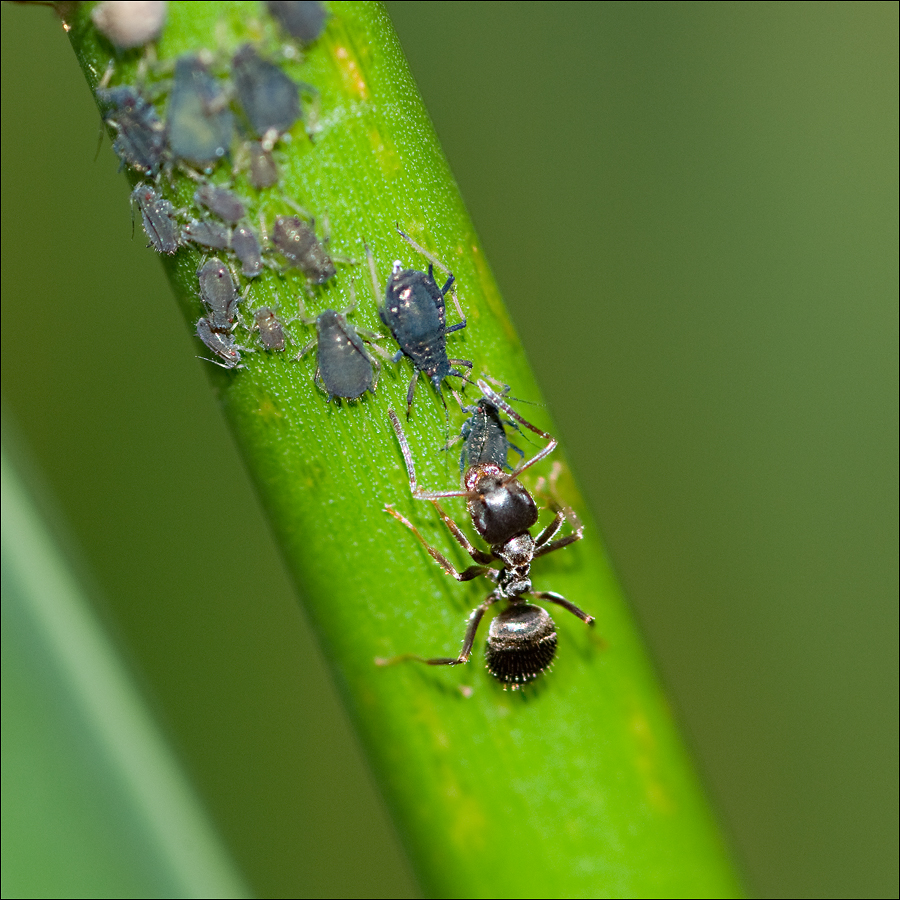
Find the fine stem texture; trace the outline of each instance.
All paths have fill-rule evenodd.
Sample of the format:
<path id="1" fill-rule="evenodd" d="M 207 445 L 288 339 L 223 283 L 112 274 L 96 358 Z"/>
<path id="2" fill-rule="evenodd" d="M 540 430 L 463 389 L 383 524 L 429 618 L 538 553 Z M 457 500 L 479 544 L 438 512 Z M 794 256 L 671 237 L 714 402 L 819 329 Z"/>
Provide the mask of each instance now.
<path id="1" fill-rule="evenodd" d="M 248 352 L 244 369 L 225 371 L 208 365 L 209 375 L 326 653 L 426 894 L 449 896 L 724 896 L 738 893 L 736 877 L 591 520 L 586 519 L 585 540 L 534 564 L 535 590 L 559 592 L 597 619 L 593 633 L 564 611 L 553 608 L 559 636 L 558 663 L 534 687 L 507 693 L 483 671 L 479 638 L 472 661 L 464 668 L 429 668 L 413 663 L 377 668 L 374 659 L 408 653 L 430 657 L 456 654 L 468 614 L 491 590 L 484 578 L 460 585 L 444 574 L 410 532 L 384 512 L 389 503 L 461 569 L 468 563 L 430 505 L 413 499 L 388 409 L 405 409 L 410 362 L 384 363 L 376 397 L 331 404 L 314 382 L 315 356 L 294 361 L 290 344 L 286 353 Z M 397 234 L 396 223 L 454 272 L 468 327 L 447 337 L 447 353 L 510 385 L 526 418 L 552 433 L 553 428 L 470 222 L 387 17 L 378 3 L 332 3 L 325 34 L 284 70 L 318 90 L 316 122 L 296 126 L 276 151 L 282 177 L 273 189 L 255 192 L 239 171 L 235 188 L 268 223 L 297 203 L 328 231 L 339 274 L 305 301 L 310 314 L 360 301 L 350 319 L 360 328 L 382 331 L 364 257 L 370 248 L 381 286 L 398 258 L 405 268 L 425 269 L 427 263 Z M 150 78 L 183 53 L 208 49 L 224 61 L 245 41 L 274 48 L 281 39 L 261 3 L 172 3 Z M 407 432 L 422 487 L 451 491 L 460 483 L 456 450 L 443 451 L 463 419 L 446 390 L 449 413 L 426 379 L 420 379 Z M 277 305 L 285 317 L 293 316 L 304 282 L 301 274 L 266 271 L 251 285 L 250 306 Z M 183 249 L 163 261 L 191 329 L 202 311 L 196 289 L 200 254 Z M 73 45 L 93 88 L 112 57 L 82 8 L 69 23 Z M 552 457 L 563 464 L 557 486 L 561 501 L 583 515 L 584 507 L 559 449 Z M 188 206 L 195 184 L 176 171 L 171 189 L 164 174 L 159 187 L 178 206 Z M 141 60 L 134 52 L 116 60 L 113 83 L 134 83 Z M 463 501 L 450 500 L 446 508 L 470 535 Z M 301 347 L 313 333 L 296 323 L 289 329 Z M 544 460 L 525 481 L 549 475 L 552 460 Z M 528 456 L 538 447 L 521 442 Z"/>

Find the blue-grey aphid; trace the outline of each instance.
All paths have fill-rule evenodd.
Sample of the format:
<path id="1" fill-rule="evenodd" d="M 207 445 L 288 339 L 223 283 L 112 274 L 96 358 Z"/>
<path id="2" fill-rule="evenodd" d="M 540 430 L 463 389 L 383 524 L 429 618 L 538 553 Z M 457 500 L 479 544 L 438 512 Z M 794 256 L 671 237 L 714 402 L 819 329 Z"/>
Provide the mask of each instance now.
<path id="1" fill-rule="evenodd" d="M 446 312 L 444 298 L 454 283 L 454 276 L 438 261 L 403 232 L 398 233 L 429 260 L 428 273 L 403 268 L 400 261 L 395 261 L 379 311 L 380 318 L 390 330 L 400 348 L 393 361 L 399 361 L 405 354 L 413 362 L 414 373 L 407 392 L 407 417 L 410 413 L 416 384 L 420 371 L 426 375 L 443 401 L 441 386 L 444 379 L 451 375 L 465 379 L 464 373 L 451 366 L 456 365 L 472 368 L 472 364 L 469 360 L 449 359 L 446 352 L 446 336 L 465 327 L 465 318 L 450 327 L 446 327 Z M 438 287 L 433 276 L 433 263 L 438 264 L 448 276 L 442 288 Z M 378 291 L 377 277 L 372 256 L 369 252 L 368 256 L 374 290 Z M 457 309 L 462 317 L 462 312 L 457 302 Z"/>
<path id="2" fill-rule="evenodd" d="M 154 176 L 158 174 L 166 152 L 166 130 L 155 109 L 135 88 L 125 85 L 107 89 L 103 88 L 97 90 L 97 98 L 104 109 L 103 120 L 117 132 L 113 143 L 113 150 L 125 164 L 146 175 Z"/>
<path id="3" fill-rule="evenodd" d="M 507 426 L 519 429 L 515 420 L 510 419 L 504 422 L 497 407 L 487 397 L 481 397 L 474 406 L 464 409 L 471 414 L 462 427 L 461 434 L 463 445 L 460 457 L 460 471 L 486 463 L 490 463 L 502 469 L 508 469 L 507 456 L 511 448 L 522 458 L 524 453 L 509 441 L 506 431 Z"/>
<path id="4" fill-rule="evenodd" d="M 168 102 L 167 121 L 169 147 L 173 157 L 202 167 L 214 165 L 229 152 L 233 133 L 233 115 L 228 106 L 226 95 L 218 80 L 211 75 L 207 67 L 198 56 L 187 53 L 176 60 L 174 81 Z"/>
<path id="5" fill-rule="evenodd" d="M 278 168 L 271 150 L 266 148 L 258 141 L 249 141 L 247 145 L 250 161 L 248 178 L 252 186 L 258 191 L 276 185 L 279 177 Z"/>
<path id="6" fill-rule="evenodd" d="M 224 221 L 230 224 L 235 224 L 246 216 L 246 207 L 243 201 L 232 191 L 226 188 L 212 184 L 206 183 L 199 186 L 194 194 L 194 200 L 197 205 L 203 207 Z"/>
<path id="7" fill-rule="evenodd" d="M 328 308 L 315 319 L 317 338 L 302 349 L 296 358 L 300 359 L 315 346 L 317 347 L 317 367 L 315 375 L 315 383 L 328 394 L 329 401 L 335 397 L 353 400 L 359 398 L 368 390 L 374 393 L 380 365 L 368 352 L 357 330 L 347 321 L 345 313 L 340 313 Z M 371 335 L 371 341 L 378 336 Z"/>
<path id="8" fill-rule="evenodd" d="M 283 323 L 278 317 L 275 309 L 266 306 L 253 310 L 254 322 L 253 330 L 258 331 L 261 342 L 267 351 L 283 351 L 285 347 L 285 335 Z"/>
<path id="9" fill-rule="evenodd" d="M 280 215 L 276 217 L 271 239 L 274 246 L 285 258 L 290 265 L 300 269 L 313 284 L 323 284 L 336 274 L 334 263 L 316 237 L 313 226 L 295 215 L 291 216 Z"/>
<path id="10" fill-rule="evenodd" d="M 319 0 L 266 0 L 266 6 L 271 14 L 291 36 L 301 43 L 306 44 L 313 42 L 322 33 L 328 14 Z"/>
<path id="11" fill-rule="evenodd" d="M 208 311 L 207 320 L 211 331 L 230 333 L 232 331 L 240 299 L 229 270 L 221 260 L 214 257 L 207 260 L 198 272 L 199 294 Z"/>
<path id="12" fill-rule="evenodd" d="M 230 332 L 219 331 L 213 330 L 209 321 L 205 317 L 197 321 L 196 334 L 208 349 L 222 361 L 211 359 L 206 360 L 227 369 L 244 368 L 241 362 L 241 355 L 239 351 L 247 349 L 236 344 L 234 337 Z"/>
<path id="13" fill-rule="evenodd" d="M 210 249 L 229 249 L 231 241 L 231 232 L 225 224 L 206 219 L 189 221 L 183 228 L 183 233 L 186 239 L 200 246 Z"/>
<path id="14" fill-rule="evenodd" d="M 275 64 L 261 58 L 252 45 L 244 44 L 235 54 L 232 61 L 232 78 L 239 102 L 250 124 L 258 136 L 271 143 L 295 124 L 302 114 L 299 97 L 299 86 Z"/>
<path id="15" fill-rule="evenodd" d="M 231 234 L 231 249 L 241 264 L 241 272 L 244 277 L 249 279 L 257 277 L 262 271 L 263 265 L 262 251 L 256 234 L 248 226 L 240 225 Z"/>
<path id="16" fill-rule="evenodd" d="M 183 243 L 181 226 L 176 219 L 176 210 L 170 202 L 160 197 L 154 189 L 145 183 L 136 185 L 131 195 L 132 202 L 137 205 L 141 213 L 143 226 L 152 246 L 160 253 L 173 254 Z"/>

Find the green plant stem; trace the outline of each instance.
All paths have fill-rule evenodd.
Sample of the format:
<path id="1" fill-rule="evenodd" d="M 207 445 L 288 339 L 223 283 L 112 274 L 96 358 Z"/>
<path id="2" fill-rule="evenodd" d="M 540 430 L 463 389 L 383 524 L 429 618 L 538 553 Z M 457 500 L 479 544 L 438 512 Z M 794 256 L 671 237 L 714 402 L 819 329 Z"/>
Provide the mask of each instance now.
<path id="1" fill-rule="evenodd" d="M 369 756 L 427 894 L 452 896 L 734 895 L 736 878 L 592 523 L 587 518 L 585 541 L 535 564 L 535 589 L 561 592 L 597 618 L 596 634 L 562 611 L 556 612 L 560 657 L 552 673 L 528 692 L 505 692 L 482 670 L 479 650 L 466 668 L 436 669 L 410 664 L 377 669 L 373 659 L 401 654 L 452 655 L 463 634 L 466 616 L 491 589 L 487 581 L 459 585 L 442 572 L 409 532 L 384 513 L 390 502 L 460 567 L 466 562 L 429 505 L 411 499 L 400 449 L 388 421 L 387 408 L 403 409 L 411 370 L 407 361 L 383 367 L 378 394 L 355 403 L 329 404 L 313 382 L 314 358 L 259 352 L 245 355 L 246 370 L 226 371 L 209 366 L 209 373 Z M 280 187 L 258 195 L 239 177 L 238 188 L 268 220 L 287 209 L 280 192 L 328 223 L 332 253 L 361 261 L 370 246 L 382 285 L 395 258 L 410 268 L 425 264 L 395 232 L 396 222 L 454 271 L 469 326 L 448 339 L 448 353 L 513 386 L 514 395 L 538 403 L 539 392 L 387 18 L 378 3 L 330 3 L 332 17 L 323 36 L 290 71 L 320 93 L 319 129 L 311 142 L 298 126 L 280 156 Z M 157 51 L 161 63 L 204 47 L 227 57 L 243 40 L 276 39 L 260 3 L 174 3 Z M 455 455 L 440 450 L 461 421 L 421 378 L 407 432 L 423 486 L 451 490 L 459 481 Z M 360 305 L 351 318 L 360 328 L 380 328 L 365 265 L 340 264 L 338 276 L 306 304 L 312 312 L 348 306 L 353 282 Z M 70 24 L 73 46 L 93 87 L 111 56 L 81 9 Z M 196 295 L 197 254 L 183 250 L 164 263 L 191 328 L 202 311 Z M 294 310 L 302 279 L 268 272 L 253 283 L 251 305 L 278 304 L 286 315 Z M 562 499 L 583 514 L 584 506 L 565 465 L 558 485 Z M 194 185 L 176 174 L 172 199 L 187 205 Z M 118 61 L 114 82 L 134 77 L 135 54 Z M 526 417 L 552 432 L 552 423 L 541 405 L 527 407 Z M 461 500 L 446 504 L 459 523 L 467 523 Z M 299 344 L 309 333 L 294 325 Z M 548 461 L 534 475 L 550 473 Z"/>

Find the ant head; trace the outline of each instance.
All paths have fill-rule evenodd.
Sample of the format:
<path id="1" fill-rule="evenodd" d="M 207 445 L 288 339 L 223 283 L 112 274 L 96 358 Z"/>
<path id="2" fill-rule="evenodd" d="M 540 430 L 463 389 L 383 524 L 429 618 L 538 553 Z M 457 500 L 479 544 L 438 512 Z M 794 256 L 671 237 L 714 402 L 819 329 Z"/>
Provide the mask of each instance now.
<path id="1" fill-rule="evenodd" d="M 511 686 L 514 690 L 534 680 L 550 667 L 556 653 L 557 637 L 553 620 L 543 608 L 526 603 L 514 603 L 496 617 L 491 623 L 486 645 L 485 656 L 487 670 L 506 687 Z"/>

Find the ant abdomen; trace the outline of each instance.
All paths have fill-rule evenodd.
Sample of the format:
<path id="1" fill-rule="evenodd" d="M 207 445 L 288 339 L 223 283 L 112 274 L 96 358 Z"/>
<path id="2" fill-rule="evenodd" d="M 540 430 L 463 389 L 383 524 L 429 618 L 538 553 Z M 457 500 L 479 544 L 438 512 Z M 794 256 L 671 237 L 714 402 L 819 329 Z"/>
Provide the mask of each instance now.
<path id="1" fill-rule="evenodd" d="M 506 685 L 521 685 L 532 681 L 549 668 L 554 658 L 557 645 L 557 637 L 553 620 L 543 608 L 525 603 L 514 603 L 491 621 L 485 651 L 485 663 L 490 674 Z"/>

